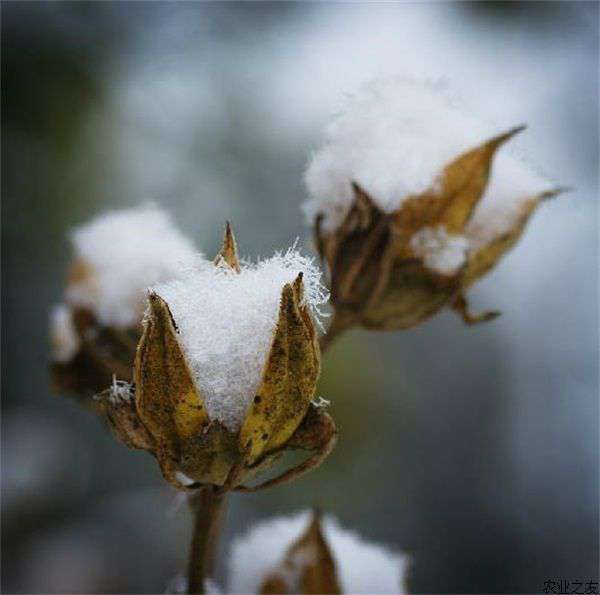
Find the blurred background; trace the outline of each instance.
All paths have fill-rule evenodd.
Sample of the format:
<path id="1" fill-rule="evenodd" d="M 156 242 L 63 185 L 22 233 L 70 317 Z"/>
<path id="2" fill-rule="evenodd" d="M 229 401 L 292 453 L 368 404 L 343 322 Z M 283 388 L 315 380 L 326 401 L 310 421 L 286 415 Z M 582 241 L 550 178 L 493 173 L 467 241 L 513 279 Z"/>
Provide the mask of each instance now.
<path id="1" fill-rule="evenodd" d="M 234 221 L 242 254 L 255 257 L 289 245 L 297 235 L 310 251 L 309 233 L 301 214 L 303 168 L 341 94 L 375 75 L 406 73 L 447 80 L 482 117 L 509 127 L 526 121 L 530 128 L 512 143 L 556 183 L 573 187 L 574 191 L 540 208 L 522 242 L 471 295 L 473 309 L 499 308 L 504 316 L 490 324 L 468 329 L 451 313 L 444 313 L 413 331 L 387 334 L 349 333 L 326 355 L 319 394 L 329 399 L 342 436 L 326 465 L 300 482 L 262 494 L 232 496 L 218 576 L 225 576 L 227 543 L 256 520 L 317 504 L 338 515 L 343 525 L 414 556 L 414 592 L 478 593 L 541 592 L 547 579 L 598 580 L 598 319 L 597 315 L 598 71 L 598 6 L 597 2 L 332 4 L 321 3 L 5 2 L 2 7 L 2 591 L 106 593 L 162 592 L 169 578 L 184 570 L 190 529 L 186 505 L 162 481 L 153 458 L 119 445 L 93 415 L 68 398 L 52 394 L 47 369 L 49 308 L 61 300 L 64 273 L 71 256 L 67 230 L 104 210 L 152 200 L 171 210 L 177 222 L 208 255 L 217 250 L 225 218 Z"/>

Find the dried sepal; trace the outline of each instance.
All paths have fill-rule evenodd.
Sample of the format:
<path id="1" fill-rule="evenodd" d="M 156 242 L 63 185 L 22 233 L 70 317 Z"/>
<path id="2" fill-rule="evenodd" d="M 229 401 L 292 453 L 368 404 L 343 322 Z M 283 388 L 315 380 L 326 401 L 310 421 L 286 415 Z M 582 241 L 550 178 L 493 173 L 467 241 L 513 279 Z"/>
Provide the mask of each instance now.
<path id="1" fill-rule="evenodd" d="M 80 308 L 69 308 L 69 314 L 78 342 L 77 351 L 70 361 L 62 362 L 52 362 L 50 366 L 54 390 L 77 395 L 81 400 L 95 408 L 98 403 L 91 398 L 111 384 L 113 376 L 125 382 L 132 382 L 132 365 L 139 336 L 139 328 L 118 329 L 101 325 L 91 310 Z"/>
<path id="2" fill-rule="evenodd" d="M 520 239 L 531 217 L 541 202 L 553 198 L 567 190 L 562 188 L 557 188 L 554 190 L 545 192 L 526 201 L 521 205 L 519 215 L 511 229 L 504 233 L 500 234 L 471 253 L 463 279 L 463 288 L 468 288 L 477 280 L 486 274 L 499 262 L 500 258 L 514 246 Z"/>
<path id="3" fill-rule="evenodd" d="M 337 428 L 332 418 L 322 407 L 318 407 L 311 403 L 305 416 L 301 423 L 285 445 L 283 449 L 269 453 L 266 458 L 266 466 L 263 461 L 252 469 L 259 467 L 261 471 L 282 455 L 284 451 L 293 450 L 303 450 L 311 453 L 305 460 L 275 477 L 254 486 L 241 485 L 237 487 L 237 491 L 254 492 L 290 482 L 297 479 L 308 472 L 316 468 L 329 456 L 337 441 Z"/>
<path id="4" fill-rule="evenodd" d="M 459 156 L 456 160 L 446 167 L 442 175 L 440 196 L 442 207 L 436 223 L 441 224 L 451 233 L 461 233 L 472 215 L 476 206 L 482 197 L 488 183 L 493 159 L 498 149 L 515 135 L 524 130 L 526 126 L 518 126 L 491 139 L 478 147 Z"/>
<path id="5" fill-rule="evenodd" d="M 213 421 L 197 434 L 181 441 L 178 467 L 186 475 L 201 484 L 210 484 L 218 486 L 222 486 L 226 484 L 232 470 L 240 460 L 236 437 L 217 421 Z"/>
<path id="6" fill-rule="evenodd" d="M 187 366 L 184 355 L 178 341 L 176 327 L 167 304 L 155 292 L 148 296 L 149 309 L 144 325 L 144 331 L 137 350 L 135 366 L 136 402 L 139 417 L 155 439 L 157 446 L 156 454 L 165 474 L 172 476 L 173 462 L 179 458 L 180 441 L 198 434 L 209 424 L 210 420 Z"/>
<path id="7" fill-rule="evenodd" d="M 452 303 L 451 307 L 462 319 L 465 324 L 470 326 L 490 321 L 501 315 L 501 312 L 497 311 L 485 311 L 475 314 L 470 310 L 468 301 L 463 294 L 459 294 Z"/>
<path id="8" fill-rule="evenodd" d="M 127 383 L 113 379 L 112 386 L 95 397 L 106 418 L 108 424 L 117 438 L 127 446 L 131 448 L 153 451 L 155 445 L 154 440 L 139 418 L 136 407 L 135 398 L 135 387 Z"/>
<path id="9" fill-rule="evenodd" d="M 239 444 L 247 465 L 251 466 L 265 453 L 276 449 L 285 444 L 295 431 L 305 415 L 313 396 L 320 368 L 320 359 L 319 350 L 310 316 L 302 302 L 302 274 L 294 282 L 286 284 L 282 291 L 278 321 L 270 351 L 263 374 L 261 384 L 250 406 L 240 431 Z"/>
<path id="10" fill-rule="evenodd" d="M 214 259 L 214 263 L 217 267 L 225 263 L 239 274 L 241 270 L 237 250 L 237 246 L 235 238 L 230 222 L 228 220 L 226 223 L 223 241 L 223 245 L 221 250 Z"/>
<path id="11" fill-rule="evenodd" d="M 269 595 L 293 593 L 298 593 L 302 595 L 312 595 L 325 594 L 336 595 L 342 593 L 337 574 L 336 563 L 323 533 L 321 521 L 321 514 L 314 510 L 309 524 L 304 532 L 287 550 L 284 557 L 279 566 L 275 569 L 263 580 L 259 591 L 261 595 Z"/>

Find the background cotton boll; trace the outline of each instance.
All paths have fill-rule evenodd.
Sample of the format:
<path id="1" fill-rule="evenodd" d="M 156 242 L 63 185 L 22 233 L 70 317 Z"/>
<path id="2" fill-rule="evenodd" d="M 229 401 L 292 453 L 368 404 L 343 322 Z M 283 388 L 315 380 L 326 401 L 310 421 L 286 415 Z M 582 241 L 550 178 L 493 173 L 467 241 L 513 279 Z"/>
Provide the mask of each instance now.
<path id="1" fill-rule="evenodd" d="M 67 294 L 70 303 L 91 309 L 103 324 L 110 326 L 125 327 L 136 325 L 142 313 L 146 288 L 156 283 L 167 281 L 178 273 L 182 267 L 189 266 L 198 258 L 193 243 L 176 228 L 169 214 L 152 204 L 138 208 L 110 212 L 75 230 L 71 236 L 77 260 Z"/>
<path id="2" fill-rule="evenodd" d="M 249 403 L 260 385 L 262 373 L 272 342 L 277 322 L 282 290 L 285 284 L 293 282 L 301 271 L 303 275 L 305 300 L 316 314 L 319 304 L 326 302 L 326 294 L 320 284 L 320 272 L 310 259 L 303 256 L 293 248 L 286 252 L 255 264 L 243 263 L 239 274 L 225 266 L 204 266 L 188 271 L 186 276 L 166 284 L 154 286 L 154 291 L 167 302 L 179 330 L 181 343 L 196 383 L 205 401 L 210 419 L 221 421 L 233 433 L 240 428 Z"/>
<path id="3" fill-rule="evenodd" d="M 324 144 L 313 156 L 305 175 L 305 181 L 311 198 L 305 208 L 309 223 L 313 222 L 315 214 L 322 212 L 326 215 L 323 228 L 328 231 L 338 226 L 354 198 L 350 182 L 354 181 L 364 188 L 382 210 L 389 212 L 397 210 L 408 196 L 420 194 L 433 187 L 445 166 L 460 155 L 513 126 L 513 121 L 503 128 L 483 122 L 460 108 L 458 100 L 451 97 L 448 91 L 426 81 L 399 77 L 379 80 L 364 85 L 354 94 L 347 98 L 340 112 L 326 129 Z M 505 157 L 495 167 L 493 176 L 510 178 L 509 190 L 514 201 L 521 190 L 533 193 L 548 189 L 548 185 L 511 158 Z"/>
<path id="4" fill-rule="evenodd" d="M 408 559 L 403 555 L 390 552 L 382 546 L 364 541 L 358 534 L 341 528 L 336 519 L 326 515 L 323 520 L 323 533 L 336 565 L 338 580 L 343 593 L 405 593 L 404 585 Z M 286 551 L 300 536 L 306 529 L 311 519 L 311 513 L 306 511 L 292 516 L 275 518 L 257 524 L 246 534 L 238 537 L 233 543 L 229 560 L 228 591 L 234 593 L 258 593 L 262 582 L 282 562 Z"/>

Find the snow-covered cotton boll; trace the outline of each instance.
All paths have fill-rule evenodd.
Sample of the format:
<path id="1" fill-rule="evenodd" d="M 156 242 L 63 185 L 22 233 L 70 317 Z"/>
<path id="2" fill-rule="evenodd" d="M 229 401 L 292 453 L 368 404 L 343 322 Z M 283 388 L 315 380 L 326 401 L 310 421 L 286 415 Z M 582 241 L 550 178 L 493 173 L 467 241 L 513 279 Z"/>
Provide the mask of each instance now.
<path id="1" fill-rule="evenodd" d="M 183 266 L 190 266 L 198 256 L 192 242 L 176 228 L 171 218 L 166 212 L 153 204 L 131 209 L 109 212 L 74 230 L 72 240 L 75 252 L 75 262 L 71 271 L 67 293 L 67 301 L 73 306 L 89 309 L 103 325 L 120 328 L 128 328 L 138 323 L 143 312 L 146 290 L 149 286 L 172 279 Z"/>
<path id="2" fill-rule="evenodd" d="M 319 253 L 329 266 L 334 314 L 330 337 L 352 326 L 380 329 L 402 329 L 415 326 L 447 305 L 455 309 L 468 324 L 491 319 L 496 313 L 470 314 L 464 293 L 472 283 L 488 272 L 519 239 L 528 220 L 540 202 L 560 191 L 521 161 L 499 149 L 524 127 L 501 131 L 460 109 L 433 85 L 411 79 L 400 78 L 373 82 L 350 96 L 326 130 L 323 144 L 312 156 L 304 178 L 310 196 L 303 209 L 310 223 L 314 225 Z"/>
<path id="3" fill-rule="evenodd" d="M 249 405 L 259 388 L 261 377 L 273 340 L 273 335 L 278 321 L 282 289 L 287 284 L 292 284 L 301 272 L 304 286 L 304 303 L 313 314 L 325 300 L 325 293 L 320 284 L 320 274 L 311 260 L 292 248 L 286 252 L 256 263 L 242 263 L 239 274 L 226 267 L 207 267 L 192 271 L 189 275 L 162 285 L 154 286 L 153 290 L 167 303 L 179 330 L 180 343 L 199 391 L 203 396 L 207 412 L 211 420 L 217 420 L 234 433 L 240 429 Z"/>
<path id="4" fill-rule="evenodd" d="M 363 540 L 357 533 L 343 529 L 335 519 L 327 514 L 324 518 L 307 511 L 288 517 L 279 517 L 259 523 L 233 542 L 229 559 L 228 593 L 315 593 L 319 592 L 400 594 L 406 592 L 406 577 L 409 560 L 407 556 L 390 550 L 380 545 Z"/>
<path id="5" fill-rule="evenodd" d="M 202 256 L 195 253 L 192 243 L 180 233 L 167 213 L 152 204 L 132 209 L 109 212 L 74 230 L 71 237 L 75 254 L 69 272 L 64 303 L 52 312 L 50 333 L 53 350 L 51 357 L 51 371 L 55 387 L 62 392 L 74 394 L 86 400 L 110 386 L 114 375 L 120 381 L 131 382 L 134 356 L 141 329 L 141 322 L 145 306 L 148 286 L 170 280 L 185 268 L 202 261 Z"/>
<path id="6" fill-rule="evenodd" d="M 321 406 L 312 403 L 320 368 L 320 357 L 313 317 L 327 297 L 320 283 L 320 273 L 310 258 L 301 255 L 294 247 L 258 263 L 240 262 L 231 228 L 227 225 L 223 248 L 213 263 L 197 264 L 173 280 L 153 287 L 149 295 L 143 333 L 138 347 L 134 373 L 136 412 L 157 446 L 155 453 L 164 475 L 175 487 L 182 488 L 195 484 L 235 487 L 268 465 L 287 447 L 305 449 L 313 454 L 305 463 L 268 482 L 272 484 L 289 479 L 319 464 L 332 448 L 336 435 L 334 423 Z M 116 431 L 127 434 L 132 428 L 125 426 Z"/>

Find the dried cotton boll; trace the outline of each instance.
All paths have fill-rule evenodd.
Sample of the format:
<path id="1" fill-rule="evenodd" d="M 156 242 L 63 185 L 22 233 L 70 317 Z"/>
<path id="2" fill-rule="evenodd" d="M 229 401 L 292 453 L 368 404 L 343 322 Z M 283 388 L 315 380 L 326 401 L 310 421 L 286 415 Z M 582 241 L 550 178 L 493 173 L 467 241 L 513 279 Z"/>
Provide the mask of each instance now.
<path id="1" fill-rule="evenodd" d="M 320 464 L 334 446 L 336 435 L 335 423 L 321 405 L 312 403 L 320 368 L 320 354 L 312 315 L 326 298 L 316 266 L 294 248 L 257 263 L 240 263 L 232 231 L 227 225 L 223 247 L 214 262 L 193 266 L 172 281 L 154 286 L 149 294 L 143 333 L 137 348 L 134 370 L 135 389 L 131 400 L 121 404 L 117 412 L 113 393 L 102 396 L 115 432 L 129 446 L 150 450 L 156 457 L 165 478 L 178 489 L 187 489 L 207 485 L 226 490 L 233 489 L 248 491 L 288 481 Z M 243 484 L 267 468 L 286 451 L 299 448 L 311 453 L 302 463 L 265 483 L 250 487 Z"/>
<path id="2" fill-rule="evenodd" d="M 359 326 L 374 329 L 402 329 L 414 327 L 447 305 L 457 311 L 468 325 L 493 318 L 497 313 L 470 314 L 464 293 L 478 279 L 489 271 L 520 237 L 538 203 L 560 192 L 521 161 L 505 153 L 496 155 L 500 148 L 524 127 L 501 131 L 484 123 L 459 108 L 431 84 L 400 78 L 376 81 L 349 97 L 326 131 L 324 142 L 312 157 L 304 178 L 310 196 L 303 208 L 308 219 L 313 224 L 318 252 L 328 266 L 335 313 L 328 336 L 330 340 L 348 327 Z"/>
<path id="3" fill-rule="evenodd" d="M 192 264 L 198 257 L 194 244 L 176 228 L 170 216 L 154 204 L 131 209 L 108 212 L 89 223 L 74 230 L 72 237 L 76 260 L 71 272 L 67 295 L 68 302 L 73 306 L 86 308 L 93 312 L 101 324 L 121 328 L 128 328 L 138 323 L 144 308 L 146 287 L 169 280 L 179 273 L 180 268 Z"/>
<path id="4" fill-rule="evenodd" d="M 305 304 L 314 312 L 327 298 L 320 284 L 320 273 L 311 261 L 293 248 L 286 252 L 255 264 L 243 263 L 239 274 L 228 267 L 204 267 L 170 283 L 155 286 L 153 290 L 167 303 L 177 325 L 181 344 L 196 384 L 203 396 L 210 419 L 219 421 L 232 432 L 239 431 L 249 405 L 257 391 L 273 338 L 278 319 L 282 288 L 296 279 L 300 272 L 303 276 Z"/>
<path id="5" fill-rule="evenodd" d="M 60 392 L 73 393 L 98 410 L 98 403 L 89 399 L 110 385 L 115 374 L 119 381 L 131 382 L 133 362 L 140 333 L 148 286 L 171 279 L 187 267 L 202 261 L 202 256 L 195 253 L 192 243 L 177 230 L 168 214 L 152 204 L 138 208 L 109 212 L 74 230 L 72 238 L 75 253 L 68 277 L 65 303 L 54 310 L 51 319 L 51 338 L 52 342 L 51 369 L 54 385 Z"/>
<path id="6" fill-rule="evenodd" d="M 405 555 L 392 552 L 380 545 L 364 541 L 358 534 L 341 528 L 336 519 L 328 515 L 323 518 L 307 511 L 292 516 L 270 519 L 257 524 L 233 542 L 229 559 L 228 592 L 261 594 L 274 593 L 405 593 L 406 574 L 409 561 Z"/>

